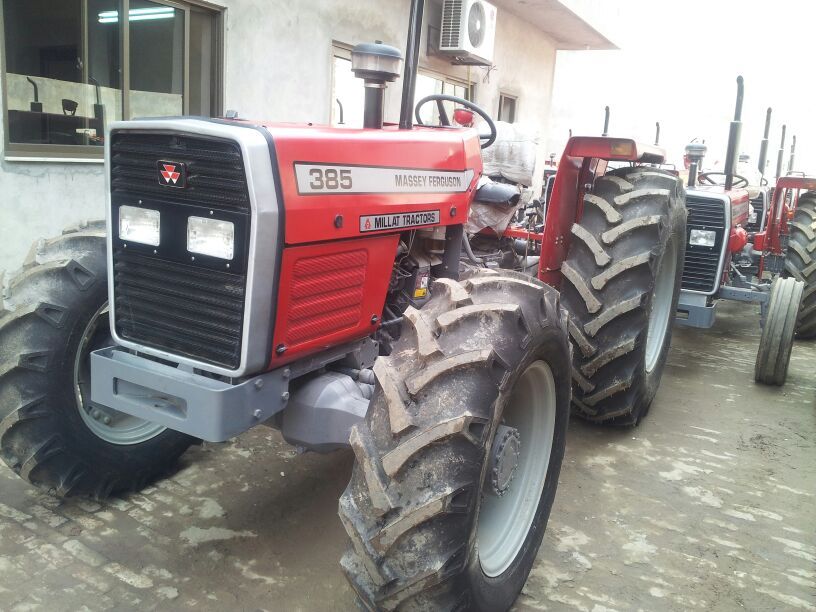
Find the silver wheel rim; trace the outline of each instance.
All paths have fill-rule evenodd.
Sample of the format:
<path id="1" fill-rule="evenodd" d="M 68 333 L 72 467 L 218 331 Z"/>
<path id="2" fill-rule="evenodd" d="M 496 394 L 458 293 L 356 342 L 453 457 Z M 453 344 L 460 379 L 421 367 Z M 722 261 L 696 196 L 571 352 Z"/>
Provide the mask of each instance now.
<path id="1" fill-rule="evenodd" d="M 90 352 L 113 345 L 109 327 L 108 306 L 106 302 L 94 315 L 84 329 L 74 360 L 73 379 L 77 410 L 87 427 L 100 439 L 115 445 L 132 445 L 150 440 L 164 431 L 166 427 L 96 404 L 92 404 L 90 398 Z"/>
<path id="2" fill-rule="evenodd" d="M 660 357 L 672 314 L 672 302 L 675 286 L 678 250 L 676 242 L 672 236 L 668 244 L 660 265 L 655 281 L 655 286 L 652 298 L 652 307 L 648 325 L 645 355 L 646 372 L 650 373 L 655 367 Z"/>
<path id="3" fill-rule="evenodd" d="M 482 570 L 488 577 L 495 577 L 504 573 L 517 557 L 531 528 L 543 491 L 549 464 L 555 427 L 556 399 L 556 387 L 552 372 L 548 364 L 542 361 L 536 361 L 527 367 L 516 383 L 502 416 L 502 423 L 519 431 L 521 438 L 518 468 L 508 490 L 502 497 L 487 494 L 483 496 L 477 524 L 477 549 Z"/>

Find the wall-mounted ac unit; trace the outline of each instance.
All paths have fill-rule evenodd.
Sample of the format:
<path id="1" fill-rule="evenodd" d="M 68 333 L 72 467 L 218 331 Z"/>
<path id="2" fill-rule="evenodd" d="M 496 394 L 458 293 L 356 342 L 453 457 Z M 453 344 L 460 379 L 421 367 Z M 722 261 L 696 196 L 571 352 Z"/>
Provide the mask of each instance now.
<path id="1" fill-rule="evenodd" d="M 492 64 L 494 48 L 497 10 L 493 5 L 483 0 L 443 0 L 441 30 L 439 52 L 452 57 L 455 63 L 487 65 Z"/>

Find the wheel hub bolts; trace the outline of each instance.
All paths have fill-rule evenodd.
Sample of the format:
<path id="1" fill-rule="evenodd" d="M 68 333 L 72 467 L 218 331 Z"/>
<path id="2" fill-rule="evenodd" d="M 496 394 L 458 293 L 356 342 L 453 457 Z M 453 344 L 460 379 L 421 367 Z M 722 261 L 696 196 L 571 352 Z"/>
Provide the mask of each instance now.
<path id="1" fill-rule="evenodd" d="M 505 425 L 499 425 L 495 435 L 492 447 L 489 475 L 490 491 L 495 495 L 501 497 L 507 492 L 516 473 L 519 464 L 520 448 L 521 444 L 519 430 Z"/>

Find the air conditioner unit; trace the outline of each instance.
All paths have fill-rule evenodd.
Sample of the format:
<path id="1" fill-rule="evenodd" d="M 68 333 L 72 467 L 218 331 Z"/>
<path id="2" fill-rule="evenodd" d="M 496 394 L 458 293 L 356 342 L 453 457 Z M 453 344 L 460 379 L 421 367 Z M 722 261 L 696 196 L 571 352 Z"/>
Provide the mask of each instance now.
<path id="1" fill-rule="evenodd" d="M 494 48 L 497 10 L 493 5 L 483 0 L 443 0 L 441 31 L 439 53 L 453 57 L 456 63 L 487 65 L 492 64 Z"/>

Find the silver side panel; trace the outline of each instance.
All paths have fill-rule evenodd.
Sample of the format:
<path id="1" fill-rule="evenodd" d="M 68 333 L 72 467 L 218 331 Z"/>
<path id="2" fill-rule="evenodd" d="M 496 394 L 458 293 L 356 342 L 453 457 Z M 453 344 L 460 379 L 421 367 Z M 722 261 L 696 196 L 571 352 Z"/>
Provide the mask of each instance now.
<path id="1" fill-rule="evenodd" d="M 114 122 L 110 125 L 105 141 L 108 288 L 110 307 L 110 325 L 114 340 L 119 345 L 151 355 L 225 376 L 238 377 L 264 370 L 268 366 L 275 311 L 275 273 L 278 268 L 278 246 L 276 238 L 279 234 L 279 206 L 275 184 L 273 164 L 267 139 L 256 129 L 190 118 L 170 118 Z M 241 358 L 239 367 L 232 370 L 136 344 L 118 337 L 115 330 L 115 304 L 113 292 L 112 238 L 111 215 L 110 152 L 111 133 L 116 131 L 182 133 L 228 139 L 238 143 L 242 152 L 251 207 L 251 221 Z"/>

